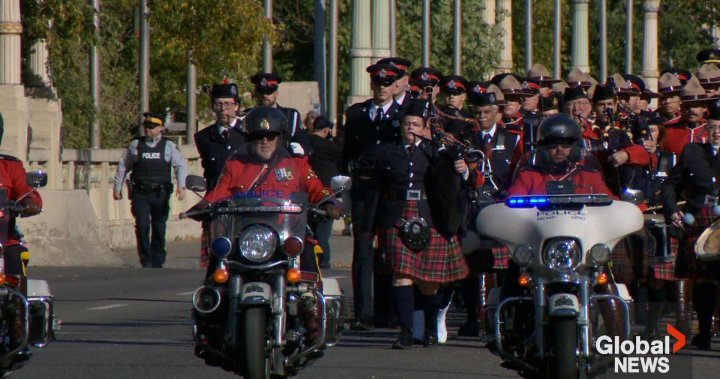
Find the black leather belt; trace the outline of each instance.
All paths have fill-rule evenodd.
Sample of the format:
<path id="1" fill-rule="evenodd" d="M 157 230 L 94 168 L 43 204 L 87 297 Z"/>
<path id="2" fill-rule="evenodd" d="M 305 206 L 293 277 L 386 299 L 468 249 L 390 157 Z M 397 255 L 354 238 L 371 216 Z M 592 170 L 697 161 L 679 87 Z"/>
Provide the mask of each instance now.
<path id="1" fill-rule="evenodd" d="M 145 193 L 154 192 L 166 192 L 164 191 L 171 192 L 173 188 L 172 183 L 134 183 L 132 190 Z"/>
<path id="2" fill-rule="evenodd" d="M 427 200 L 427 196 L 425 192 L 421 190 L 397 190 L 393 191 L 389 191 L 385 193 L 385 199 L 390 200 L 415 201 Z"/>

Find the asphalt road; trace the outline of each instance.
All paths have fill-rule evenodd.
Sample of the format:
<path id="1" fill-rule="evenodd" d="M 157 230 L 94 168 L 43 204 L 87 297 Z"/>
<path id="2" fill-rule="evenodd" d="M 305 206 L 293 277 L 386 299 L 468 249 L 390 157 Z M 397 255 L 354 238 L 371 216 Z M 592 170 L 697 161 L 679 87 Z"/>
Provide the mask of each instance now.
<path id="1" fill-rule="evenodd" d="M 34 355 L 25 367 L 13 374 L 12 378 L 142 378 L 153 377 L 176 378 L 228 378 L 236 376 L 215 367 L 208 367 L 194 355 L 190 324 L 190 295 L 202 278 L 204 272 L 197 267 L 197 259 L 192 244 L 173 244 L 174 250 L 187 249 L 189 253 L 173 255 L 165 269 L 117 268 L 32 268 L 31 277 L 46 278 L 56 298 L 56 314 L 62 321 L 62 328 L 57 334 L 57 340 L 42 349 L 34 349 Z M 418 379 L 457 378 L 516 378 L 517 374 L 500 366 L 500 359 L 489 352 L 479 338 L 460 338 L 453 334 L 464 317 L 459 313 L 451 313 L 449 319 L 451 336 L 446 345 L 433 348 L 417 348 L 405 351 L 391 350 L 390 346 L 398 330 L 380 329 L 370 332 L 346 332 L 339 344 L 328 350 L 325 356 L 300 373 L 299 378 L 409 378 Z M 683 379 L 716 377 L 720 364 L 720 345 L 716 339 L 713 352 L 701 352 L 687 348 L 681 352 L 694 356 L 692 373 L 684 372 Z M 337 277 L 349 295 L 349 271 L 346 267 L 347 256 L 340 252 L 333 258 L 335 269 L 326 271 L 326 276 Z M 334 246 L 346 246 L 350 238 L 334 237 Z M 129 266 L 137 266 L 130 250 L 127 261 Z"/>

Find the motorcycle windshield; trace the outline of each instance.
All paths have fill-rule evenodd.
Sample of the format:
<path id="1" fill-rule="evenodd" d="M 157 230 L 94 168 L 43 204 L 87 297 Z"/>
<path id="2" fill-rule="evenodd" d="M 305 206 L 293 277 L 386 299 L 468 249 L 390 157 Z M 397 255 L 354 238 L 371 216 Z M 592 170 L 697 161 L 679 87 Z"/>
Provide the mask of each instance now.
<path id="1" fill-rule="evenodd" d="M 543 204 L 519 207 L 512 207 L 505 203 L 498 203 L 484 208 L 475 220 L 478 232 L 508 245 L 511 251 L 520 244 L 528 245 L 537 250 L 549 239 L 559 237 L 569 237 L 581 242 L 583 251 L 587 252 L 596 243 L 605 243 L 611 248 L 623 237 L 641 229 L 644 224 L 643 215 L 636 205 L 621 200 L 599 205 L 580 205 L 572 200 L 582 200 L 587 196 L 571 195 L 557 198 L 564 201 L 568 204 L 554 204 L 548 207 L 543 199 L 537 200 Z"/>
<path id="2" fill-rule="evenodd" d="M 307 195 L 297 194 L 288 199 L 266 198 L 243 198 L 226 201 L 217 206 L 215 215 L 211 221 L 208 235 L 210 243 L 218 238 L 225 237 L 231 241 L 232 247 L 228 257 L 231 261 L 240 259 L 240 248 L 243 240 L 262 238 L 265 243 L 260 248 L 272 249 L 274 251 L 267 251 L 268 259 L 281 250 L 282 242 L 291 237 L 298 237 L 301 241 L 305 240 L 307 220 Z"/>

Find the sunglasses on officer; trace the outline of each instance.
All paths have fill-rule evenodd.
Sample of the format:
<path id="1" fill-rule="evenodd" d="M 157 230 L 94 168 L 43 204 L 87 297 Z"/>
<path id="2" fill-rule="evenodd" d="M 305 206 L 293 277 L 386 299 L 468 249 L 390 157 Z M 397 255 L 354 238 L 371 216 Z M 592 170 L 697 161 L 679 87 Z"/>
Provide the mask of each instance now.
<path id="1" fill-rule="evenodd" d="M 263 139 L 267 139 L 269 141 L 275 141 L 279 135 L 278 133 L 253 133 L 248 136 L 248 140 L 251 141 L 259 141 Z"/>
<path id="2" fill-rule="evenodd" d="M 567 149 L 571 148 L 573 143 L 575 142 L 574 139 L 564 138 L 562 139 L 554 139 L 547 141 L 544 142 L 540 144 L 543 147 L 549 149 L 559 149 L 557 148 Z"/>

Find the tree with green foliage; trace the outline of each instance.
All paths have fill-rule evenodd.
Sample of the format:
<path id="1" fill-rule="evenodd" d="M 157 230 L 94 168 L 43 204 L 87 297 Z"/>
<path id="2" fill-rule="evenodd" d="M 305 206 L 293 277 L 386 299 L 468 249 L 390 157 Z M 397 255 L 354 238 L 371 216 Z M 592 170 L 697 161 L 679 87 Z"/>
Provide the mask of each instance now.
<path id="1" fill-rule="evenodd" d="M 134 136 L 131 126 L 136 123 L 139 104 L 138 71 L 139 53 L 139 2 L 135 0 L 118 0 L 101 3 L 99 33 L 95 31 L 92 18 L 94 11 L 87 0 L 39 1 L 23 0 L 21 4 L 24 31 L 22 45 L 28 47 L 38 40 L 47 40 L 49 52 L 49 73 L 63 106 L 64 146 L 71 148 L 85 148 L 89 146 L 88 129 L 95 115 L 89 91 L 89 73 L 88 54 L 90 46 L 97 45 L 101 64 L 101 109 L 98 115 L 101 125 L 102 147 L 122 147 Z M 149 3 L 151 31 L 150 101 L 152 110 L 164 112 L 166 108 L 181 109 L 185 106 L 187 51 L 191 49 L 198 72 L 198 83 L 217 83 L 225 77 L 235 80 L 242 86 L 248 76 L 257 70 L 263 36 L 274 38 L 275 32 L 271 22 L 265 18 L 262 6 L 255 0 L 227 0 L 223 2 L 208 0 L 165 0 Z"/>
<path id="2" fill-rule="evenodd" d="M 697 52 L 713 45 L 713 39 L 710 30 L 720 19 L 720 8 L 715 0 L 664 1 L 660 2 L 658 17 L 658 54 L 660 70 L 671 66 L 682 67 L 693 71 L 698 65 L 695 56 Z M 625 73 L 625 44 L 626 0 L 607 0 L 607 68 L 609 73 Z M 552 73 L 553 53 L 553 36 L 554 2 L 546 1 L 533 1 L 533 61 L 545 65 Z M 525 57 L 524 42 L 525 2 L 515 0 L 513 4 L 512 14 L 513 20 L 513 56 L 516 72 L 524 72 L 523 66 Z M 599 1 L 591 1 L 589 5 L 589 37 L 591 74 L 596 77 L 599 72 L 600 19 L 599 10 Z M 561 59 L 563 75 L 570 70 L 572 27 L 572 3 L 564 0 L 561 7 L 561 30 L 562 38 Z M 643 1 L 635 0 L 633 15 L 633 73 L 642 74 L 643 34 Z"/>

